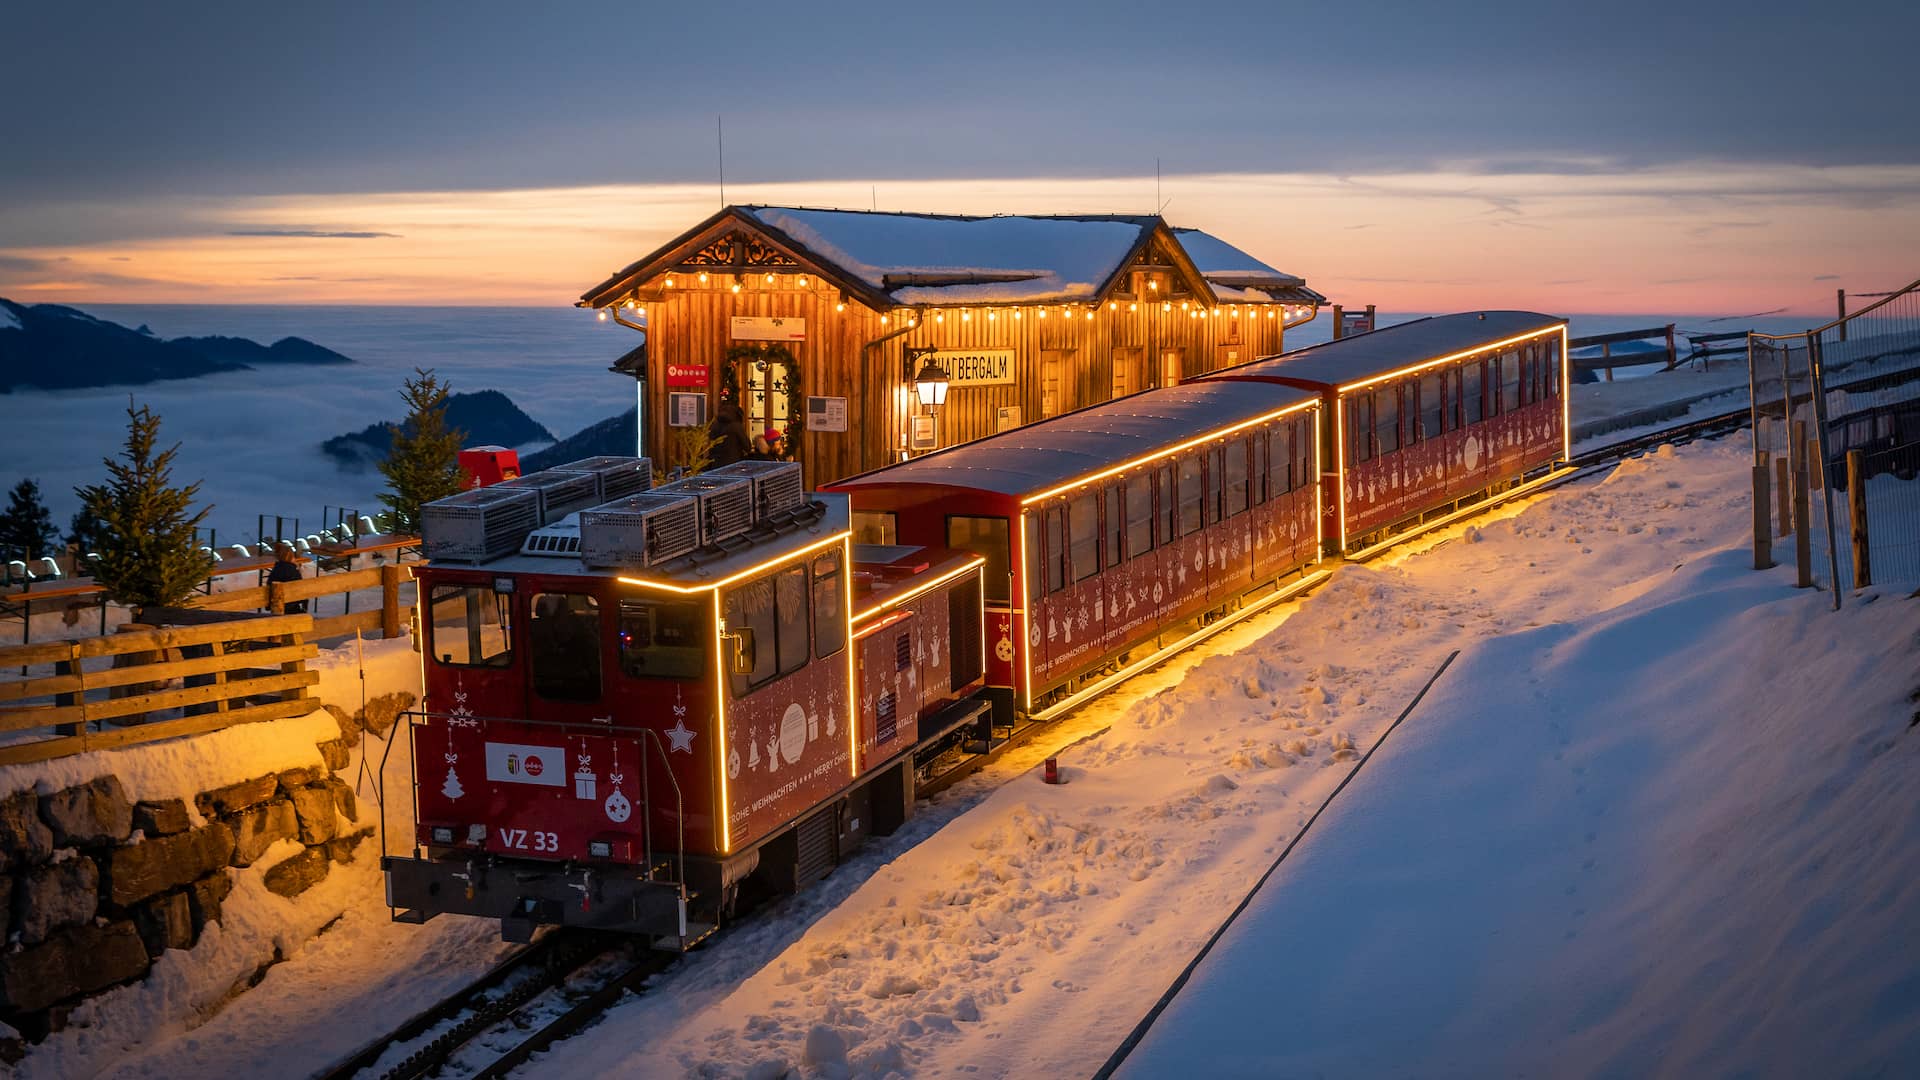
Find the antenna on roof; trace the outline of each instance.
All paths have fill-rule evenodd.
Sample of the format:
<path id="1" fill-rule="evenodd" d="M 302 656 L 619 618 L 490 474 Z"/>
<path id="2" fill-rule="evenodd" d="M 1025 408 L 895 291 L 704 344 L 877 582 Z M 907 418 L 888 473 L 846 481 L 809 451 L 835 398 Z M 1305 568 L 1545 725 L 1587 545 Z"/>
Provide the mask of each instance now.
<path id="1" fill-rule="evenodd" d="M 1155 203 L 1156 209 L 1155 213 L 1158 214 L 1158 208 L 1162 205 L 1161 200 L 1161 159 L 1156 156 L 1156 192 Z"/>
<path id="2" fill-rule="evenodd" d="M 872 202 L 872 210 L 877 212 L 877 184 L 870 187 L 870 191 Z"/>
<path id="3" fill-rule="evenodd" d="M 720 203 L 723 208 L 727 205 L 725 193 L 724 172 L 724 137 L 723 116 L 716 115 L 717 151 L 719 179 Z"/>

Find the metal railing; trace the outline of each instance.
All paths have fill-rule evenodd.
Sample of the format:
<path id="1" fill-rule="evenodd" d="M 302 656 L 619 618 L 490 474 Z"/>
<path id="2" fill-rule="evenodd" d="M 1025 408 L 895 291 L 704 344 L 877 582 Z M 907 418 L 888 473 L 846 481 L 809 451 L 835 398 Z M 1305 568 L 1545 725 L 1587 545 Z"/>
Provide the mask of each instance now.
<path id="1" fill-rule="evenodd" d="M 1798 584 L 1831 589 L 1837 609 L 1845 590 L 1881 581 L 1920 581 L 1920 383 L 1920 280 L 1855 313 L 1795 335 L 1749 334 L 1748 354 L 1753 422 L 1756 568 L 1771 565 L 1773 540 L 1791 533 Z"/>

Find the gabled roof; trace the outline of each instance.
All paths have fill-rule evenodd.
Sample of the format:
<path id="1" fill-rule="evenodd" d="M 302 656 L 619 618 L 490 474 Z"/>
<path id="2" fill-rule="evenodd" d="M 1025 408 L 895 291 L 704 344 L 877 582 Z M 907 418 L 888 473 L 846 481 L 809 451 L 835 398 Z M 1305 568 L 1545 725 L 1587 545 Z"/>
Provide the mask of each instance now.
<path id="1" fill-rule="evenodd" d="M 582 306 L 606 306 L 654 276 L 682 266 L 703 265 L 722 271 L 792 270 L 802 264 L 873 307 L 985 304 L 1096 303 L 1125 283 L 1127 271 L 1159 241 L 1157 254 L 1193 294 L 1211 303 L 1217 287 L 1184 245 L 1190 236 L 1220 269 L 1220 298 L 1242 302 L 1272 302 L 1286 289 L 1292 302 L 1320 302 L 1299 278 L 1284 274 L 1201 232 L 1170 229 L 1160 217 L 1148 215 L 971 216 L 731 205 L 645 258 L 620 271 L 582 296 Z M 730 235 L 748 231 L 764 249 L 728 245 Z M 1244 271 L 1257 275 L 1253 291 L 1237 282 Z M 720 248 L 733 253 L 731 263 L 714 255 Z"/>
<path id="2" fill-rule="evenodd" d="M 1503 310 L 1446 315 L 1419 319 L 1261 359 L 1199 377 L 1198 382 L 1273 378 L 1330 386 L 1344 386 L 1413 365 L 1479 349 L 1506 340 L 1565 325 L 1565 318 L 1527 311 Z"/>
<path id="3" fill-rule="evenodd" d="M 1234 246 L 1198 229 L 1174 228 L 1173 234 L 1221 300 L 1229 302 L 1274 302 L 1322 304 L 1326 298 L 1305 285 L 1304 279 L 1275 269 Z"/>

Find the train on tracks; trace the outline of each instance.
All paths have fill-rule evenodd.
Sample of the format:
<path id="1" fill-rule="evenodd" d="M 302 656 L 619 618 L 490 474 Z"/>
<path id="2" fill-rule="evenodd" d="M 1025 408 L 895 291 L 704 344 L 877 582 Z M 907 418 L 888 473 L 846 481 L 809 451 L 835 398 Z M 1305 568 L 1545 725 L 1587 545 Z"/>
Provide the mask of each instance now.
<path id="1" fill-rule="evenodd" d="M 423 508 L 426 563 L 417 567 L 424 702 L 407 720 L 415 771 L 412 850 L 384 856 L 389 902 L 402 922 L 448 913 L 495 918 L 514 941 L 549 923 L 629 931 L 674 949 L 694 944 L 749 898 L 798 890 L 912 814 L 916 793 L 975 767 L 1024 731 L 1221 626 L 1312 584 L 1335 558 L 1360 556 L 1400 530 L 1550 473 L 1569 459 L 1566 322 L 1531 312 L 1490 311 L 1417 320 L 1153 389 L 806 491 L 795 463 L 740 462 L 655 488 L 644 458 L 594 458 L 459 494 Z"/>

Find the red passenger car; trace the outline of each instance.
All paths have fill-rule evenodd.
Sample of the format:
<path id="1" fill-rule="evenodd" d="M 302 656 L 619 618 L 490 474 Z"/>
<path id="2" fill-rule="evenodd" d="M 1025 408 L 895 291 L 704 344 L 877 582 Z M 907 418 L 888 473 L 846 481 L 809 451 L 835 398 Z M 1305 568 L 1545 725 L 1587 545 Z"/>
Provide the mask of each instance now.
<path id="1" fill-rule="evenodd" d="M 581 475 L 589 505 L 612 489 L 564 467 L 434 504 L 425 512 L 429 564 L 418 568 L 426 701 L 411 724 L 417 827 L 413 853 L 385 858 L 390 901 L 409 922 L 448 912 L 499 918 L 508 938 L 524 941 L 537 924 L 570 924 L 638 932 L 685 945 L 728 913 L 742 888 L 786 892 L 825 873 L 867 835 L 892 831 L 912 810 L 915 747 L 981 712 L 980 558 L 957 552 L 877 552 L 873 566 L 856 562 L 844 496 L 802 496 L 794 469 L 789 505 L 768 507 L 759 487 L 714 474 L 569 513 L 559 501 Z M 724 501 L 743 489 L 754 503 Z"/>
<path id="2" fill-rule="evenodd" d="M 1570 458 L 1566 321 L 1558 317 L 1521 311 L 1493 311 L 1426 318 L 1260 360 L 1206 376 L 1201 382 L 1265 382 L 1297 387 L 1318 393 L 1332 422 L 1322 438 L 1321 467 L 1328 486 L 1323 534 L 1329 553 L 1353 552 L 1435 511 L 1445 511 L 1478 494 L 1494 491 Z"/>
<path id="3" fill-rule="evenodd" d="M 1318 396 L 1310 391 L 1258 382 L 1189 384 L 1137 394 L 884 468 L 828 487 L 852 497 L 854 537 L 860 542 L 954 548 L 976 553 L 984 560 L 988 686 L 995 692 L 1003 724 L 1018 710 L 1033 716 L 1072 697 L 1077 689 L 1155 652 L 1213 613 L 1229 609 L 1318 560 Z"/>

